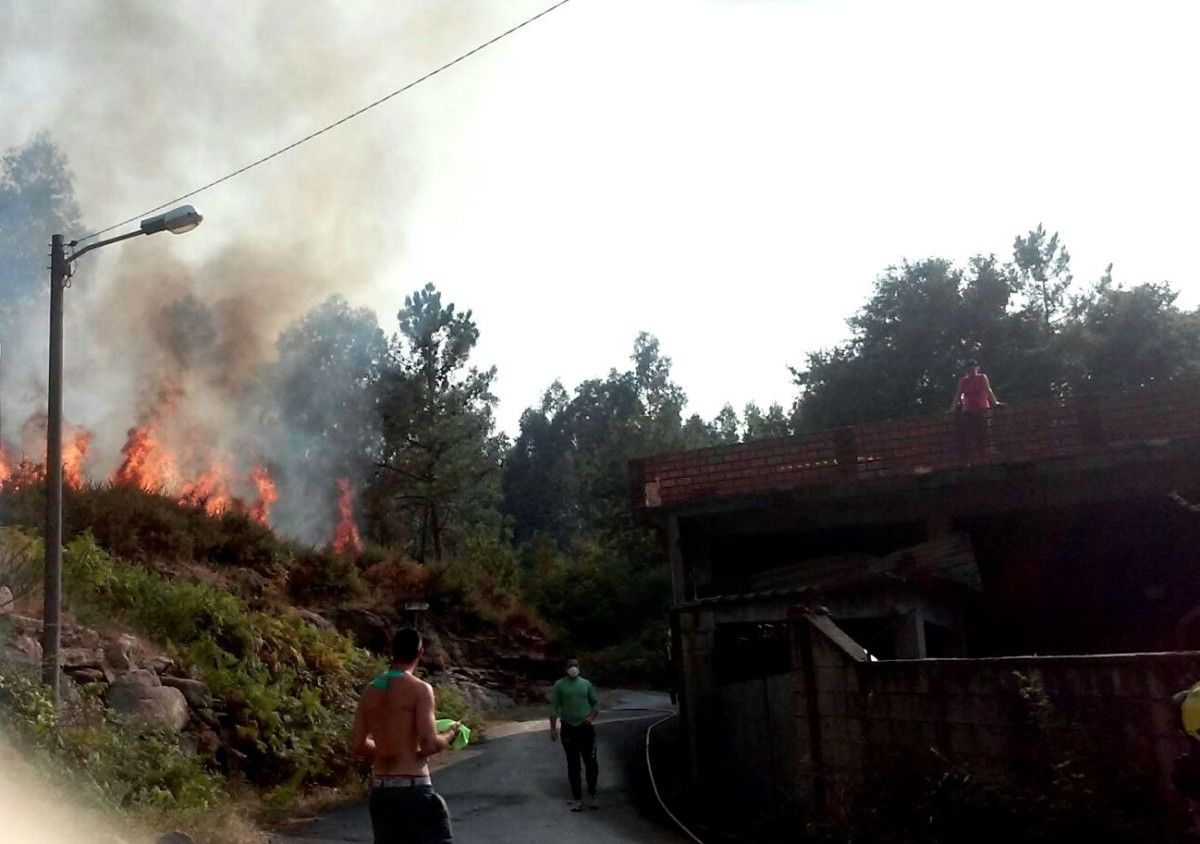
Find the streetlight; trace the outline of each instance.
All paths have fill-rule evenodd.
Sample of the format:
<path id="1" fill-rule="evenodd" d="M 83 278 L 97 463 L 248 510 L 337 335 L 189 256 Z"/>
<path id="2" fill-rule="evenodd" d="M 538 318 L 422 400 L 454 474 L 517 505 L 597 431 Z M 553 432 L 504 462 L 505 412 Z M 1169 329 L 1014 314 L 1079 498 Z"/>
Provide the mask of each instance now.
<path id="1" fill-rule="evenodd" d="M 50 340 L 48 385 L 45 535 L 44 606 L 43 615 L 43 678 L 50 691 L 55 707 L 60 701 L 60 630 L 62 542 L 62 372 L 63 350 L 63 297 L 73 262 L 89 251 L 140 235 L 149 235 L 164 231 L 180 234 L 196 228 L 204 218 L 190 205 L 184 205 L 162 214 L 142 220 L 138 230 L 94 243 L 66 255 L 63 234 L 52 235 L 50 278 Z"/>

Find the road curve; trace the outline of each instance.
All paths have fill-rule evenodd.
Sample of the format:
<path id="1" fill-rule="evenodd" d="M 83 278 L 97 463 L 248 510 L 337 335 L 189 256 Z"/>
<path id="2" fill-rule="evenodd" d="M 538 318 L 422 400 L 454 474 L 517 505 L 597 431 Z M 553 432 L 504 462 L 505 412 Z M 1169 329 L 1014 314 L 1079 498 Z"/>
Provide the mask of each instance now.
<path id="1" fill-rule="evenodd" d="M 686 840 L 660 815 L 647 790 L 642 740 L 647 726 L 664 713 L 653 709 L 608 710 L 597 724 L 600 773 L 598 810 L 573 813 L 568 810 L 569 791 L 562 747 L 550 742 L 544 726 L 499 738 L 462 752 L 462 756 L 434 773 L 435 786 L 450 806 L 455 844 L 485 844 L 515 842 L 525 844 L 555 844 L 575 840 L 598 844 L 674 844 Z M 357 804 L 288 828 L 286 833 L 271 837 L 272 844 L 327 844 L 372 841 L 366 805 Z"/>

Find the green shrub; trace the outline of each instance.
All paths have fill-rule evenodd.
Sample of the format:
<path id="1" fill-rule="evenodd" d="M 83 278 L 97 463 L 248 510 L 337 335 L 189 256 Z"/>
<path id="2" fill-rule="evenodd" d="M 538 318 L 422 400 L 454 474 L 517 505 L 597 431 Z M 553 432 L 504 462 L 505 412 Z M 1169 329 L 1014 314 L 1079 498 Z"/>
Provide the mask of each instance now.
<path id="1" fill-rule="evenodd" d="M 345 748 L 358 692 L 379 668 L 375 660 L 340 635 L 318 629 L 294 615 L 252 611 L 233 595 L 208 584 L 176 581 L 111 556 L 86 535 L 71 541 L 64 553 L 64 585 L 69 602 L 83 618 L 92 615 L 118 620 L 168 647 L 176 659 L 204 681 L 223 701 L 233 725 L 227 737 L 241 757 L 230 767 L 258 784 L 337 782 L 354 766 Z"/>
<path id="2" fill-rule="evenodd" d="M 367 595 L 367 588 L 360 575 L 358 566 L 352 555 L 336 554 L 328 549 L 312 549 L 299 554 L 288 576 L 288 589 L 293 600 L 298 604 L 307 605 L 335 604 L 349 602 Z"/>
<path id="3" fill-rule="evenodd" d="M 670 591 L 667 575 L 660 567 L 644 568 L 635 566 L 620 554 L 594 539 L 576 536 L 565 554 L 558 552 L 551 543 L 535 542 L 525 548 L 525 588 L 540 614 L 565 634 L 566 645 L 576 648 L 589 649 L 608 647 L 632 637 L 639 637 L 649 624 L 662 624 Z"/>
<path id="4" fill-rule="evenodd" d="M 0 586 L 5 587 L 9 590 L 9 598 L 3 599 L 14 604 L 41 591 L 43 554 L 41 541 L 16 528 L 0 528 Z M 4 610 L 5 604 L 0 603 L 0 611 Z"/>
<path id="5" fill-rule="evenodd" d="M 97 802 L 143 815 L 178 815 L 210 809 L 226 798 L 218 777 L 197 757 L 185 754 L 176 735 L 165 729 L 136 728 L 91 697 L 84 696 L 80 701 L 63 705 L 58 714 L 35 673 L 0 665 L 0 721 L 6 735 L 12 737 L 26 753 L 40 753 L 85 775 L 80 780 Z"/>
<path id="6" fill-rule="evenodd" d="M 228 511 L 214 521 L 200 510 L 193 510 L 191 516 L 194 529 L 202 523 L 208 530 L 197 530 L 197 539 L 194 549 L 194 558 L 214 565 L 246 568 L 268 576 L 278 573 L 281 568 L 290 566 L 296 550 L 294 546 L 281 540 L 268 528 L 250 519 L 245 513 Z"/>
<path id="7" fill-rule="evenodd" d="M 641 634 L 627 637 L 613 645 L 603 648 L 579 651 L 576 655 L 584 666 L 589 679 L 606 686 L 648 686 L 662 688 L 670 682 L 666 653 L 666 632 L 665 625 L 647 627 Z"/>
<path id="8" fill-rule="evenodd" d="M 290 564 L 299 547 L 276 537 L 269 529 L 250 520 L 245 513 L 230 511 L 215 519 L 207 515 L 202 508 L 182 505 L 172 498 L 123 485 L 94 485 L 78 489 L 64 488 L 64 537 L 68 540 L 88 532 L 102 548 L 117 556 L 137 562 L 198 560 L 217 566 L 245 567 L 266 575 L 273 575 Z M 43 518 L 44 486 L 27 486 L 0 492 L 0 522 L 40 530 Z"/>
<path id="9" fill-rule="evenodd" d="M 373 554 L 370 563 L 363 573 L 363 578 L 372 588 L 374 592 L 384 595 L 394 606 L 409 601 L 425 600 L 429 597 L 428 588 L 434 571 L 431 567 L 419 564 L 400 555 L 390 555 L 377 558 Z"/>

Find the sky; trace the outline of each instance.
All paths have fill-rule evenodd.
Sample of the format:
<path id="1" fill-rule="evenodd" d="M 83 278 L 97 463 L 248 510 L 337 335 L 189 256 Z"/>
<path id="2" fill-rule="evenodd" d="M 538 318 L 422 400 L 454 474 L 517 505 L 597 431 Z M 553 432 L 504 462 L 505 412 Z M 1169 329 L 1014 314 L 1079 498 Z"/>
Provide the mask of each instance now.
<path id="1" fill-rule="evenodd" d="M 389 333 L 405 295 L 429 281 L 474 315 L 482 331 L 475 362 L 498 367 L 499 422 L 508 432 L 555 378 L 568 386 L 626 366 L 638 331 L 656 334 L 690 400 L 688 410 L 711 419 L 725 403 L 791 404 L 795 393 L 787 367 L 847 337 L 845 319 L 864 303 L 879 272 L 904 259 L 1010 253 L 1013 238 L 1041 223 L 1062 235 L 1080 283 L 1091 283 L 1111 261 L 1118 283 L 1171 280 L 1186 307 L 1200 306 L 1200 211 L 1199 51 L 1200 5 L 1193 2 L 845 0 L 575 0 L 462 64 L 288 154 L 190 200 L 207 218 L 195 233 L 107 249 L 76 276 L 78 324 L 92 290 L 119 291 L 124 278 L 149 266 L 187 275 L 192 289 L 253 298 L 265 337 L 333 291 L 376 310 Z M 0 150 L 47 129 L 69 157 L 87 226 L 106 226 L 196 187 L 363 105 L 550 5 L 550 0 L 422 0 L 299 5 L 271 0 L 160 3 L 9 0 L 0 10 Z M 94 370 L 130 368 L 114 350 L 89 361 Z"/>

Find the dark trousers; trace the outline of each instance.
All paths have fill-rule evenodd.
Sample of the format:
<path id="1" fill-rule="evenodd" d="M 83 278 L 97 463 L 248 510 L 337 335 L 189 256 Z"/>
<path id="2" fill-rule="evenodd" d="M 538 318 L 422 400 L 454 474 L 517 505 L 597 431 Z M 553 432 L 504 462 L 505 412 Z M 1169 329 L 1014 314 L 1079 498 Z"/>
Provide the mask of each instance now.
<path id="1" fill-rule="evenodd" d="M 577 801 L 582 799 L 580 771 L 581 758 L 586 772 L 588 795 L 595 796 L 598 773 L 594 726 L 588 722 L 574 727 L 564 722 L 561 726 L 560 735 L 567 762 L 568 776 L 573 798 Z"/>
<path id="2" fill-rule="evenodd" d="M 989 451 L 988 422 L 989 415 L 988 411 L 973 411 L 969 412 L 960 410 L 957 415 L 956 425 L 958 442 L 960 452 L 964 458 L 981 457 L 987 456 Z"/>
<path id="3" fill-rule="evenodd" d="M 374 835 L 374 844 L 450 844 L 452 838 L 449 815 L 445 800 L 429 785 L 408 787 L 374 788 L 370 793 L 369 807 Z"/>

